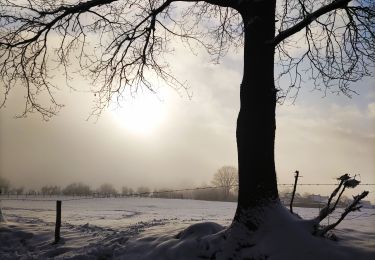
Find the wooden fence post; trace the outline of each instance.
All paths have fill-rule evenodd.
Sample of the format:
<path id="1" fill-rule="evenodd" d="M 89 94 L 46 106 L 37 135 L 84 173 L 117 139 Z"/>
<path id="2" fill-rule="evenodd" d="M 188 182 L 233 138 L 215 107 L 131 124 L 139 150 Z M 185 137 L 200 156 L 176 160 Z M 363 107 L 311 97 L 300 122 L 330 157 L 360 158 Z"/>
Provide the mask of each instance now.
<path id="1" fill-rule="evenodd" d="M 297 169 L 295 172 L 295 177 L 294 175 L 295 179 L 294 186 L 291 199 L 290 204 L 290 212 L 293 213 L 293 203 L 295 195 L 297 185 L 298 179 L 300 176 L 299 177 L 299 172 Z"/>
<path id="2" fill-rule="evenodd" d="M 56 203 L 56 216 L 55 233 L 55 244 L 59 242 L 60 238 L 60 234 L 61 220 L 61 208 L 62 202 L 61 200 L 57 200 Z"/>

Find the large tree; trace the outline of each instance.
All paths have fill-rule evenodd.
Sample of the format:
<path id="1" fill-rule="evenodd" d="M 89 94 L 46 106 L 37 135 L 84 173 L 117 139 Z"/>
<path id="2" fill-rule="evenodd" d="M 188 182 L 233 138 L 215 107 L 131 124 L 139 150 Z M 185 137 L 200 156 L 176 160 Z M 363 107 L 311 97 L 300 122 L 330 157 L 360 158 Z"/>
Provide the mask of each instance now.
<path id="1" fill-rule="evenodd" d="M 237 140 L 239 179 L 238 205 L 234 221 L 245 223 L 248 228 L 254 230 L 258 225 L 250 213 L 259 206 L 278 201 L 278 193 L 274 159 L 275 121 L 275 110 L 277 102 L 282 102 L 287 97 L 296 96 L 303 80 L 308 78 L 317 88 L 330 92 L 339 92 L 351 96 L 350 84 L 373 74 L 375 55 L 375 3 L 371 0 L 287 0 L 283 1 L 269 0 L 83 0 L 50 1 L 46 0 L 0 0 L 0 73 L 2 82 L 3 106 L 14 85 L 23 85 L 26 91 L 24 116 L 31 112 L 38 112 L 46 119 L 56 114 L 61 106 L 52 95 L 54 86 L 49 69 L 55 61 L 62 66 L 61 72 L 68 74 L 70 63 L 73 58 L 83 74 L 93 80 L 93 92 L 97 98 L 95 114 L 99 114 L 111 100 L 127 93 L 132 94 L 142 87 L 154 91 L 151 78 L 159 77 L 175 88 L 184 87 L 169 71 L 162 54 L 171 50 L 169 46 L 173 38 L 180 38 L 191 47 L 195 42 L 210 53 L 216 62 L 232 48 L 243 48 L 244 58 L 243 77 L 240 89 L 240 110 L 237 121 Z"/>

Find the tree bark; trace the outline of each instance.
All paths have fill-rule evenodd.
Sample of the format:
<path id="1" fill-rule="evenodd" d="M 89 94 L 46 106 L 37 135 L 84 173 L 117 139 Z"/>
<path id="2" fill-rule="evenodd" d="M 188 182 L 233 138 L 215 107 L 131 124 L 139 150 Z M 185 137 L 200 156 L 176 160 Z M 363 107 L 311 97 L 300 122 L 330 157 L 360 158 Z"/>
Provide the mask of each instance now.
<path id="1" fill-rule="evenodd" d="M 275 117 L 276 97 L 276 91 L 274 83 L 274 46 L 270 43 L 274 37 L 275 31 L 275 0 L 265 1 L 247 1 L 239 11 L 243 18 L 245 30 L 244 63 L 243 79 L 240 90 L 240 109 L 237 121 L 237 129 L 236 134 L 237 142 L 239 177 L 238 204 L 234 220 L 244 223 L 252 230 L 256 229 L 258 224 L 249 216 L 249 212 L 272 201 L 278 201 L 278 195 L 274 156 L 274 145 L 276 125 Z"/>

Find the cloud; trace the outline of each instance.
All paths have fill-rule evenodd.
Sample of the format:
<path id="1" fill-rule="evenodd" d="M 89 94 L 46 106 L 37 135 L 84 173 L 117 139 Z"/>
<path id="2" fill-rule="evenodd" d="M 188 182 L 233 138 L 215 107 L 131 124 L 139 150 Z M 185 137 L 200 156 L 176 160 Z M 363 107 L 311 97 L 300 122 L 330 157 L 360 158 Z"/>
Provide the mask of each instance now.
<path id="1" fill-rule="evenodd" d="M 368 104 L 368 116 L 370 119 L 374 119 L 375 117 L 375 102 L 373 103 Z"/>

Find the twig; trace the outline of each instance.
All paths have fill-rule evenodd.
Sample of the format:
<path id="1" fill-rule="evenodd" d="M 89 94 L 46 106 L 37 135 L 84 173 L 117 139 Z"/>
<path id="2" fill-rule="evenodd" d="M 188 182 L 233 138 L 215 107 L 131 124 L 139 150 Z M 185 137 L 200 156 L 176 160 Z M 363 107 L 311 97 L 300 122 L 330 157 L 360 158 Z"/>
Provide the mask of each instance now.
<path id="1" fill-rule="evenodd" d="M 344 191 L 346 186 L 345 187 L 346 180 L 347 182 L 350 178 L 349 174 L 346 173 L 338 178 L 336 179 L 340 181 L 340 182 L 338 186 L 336 188 L 331 194 L 329 198 L 326 206 L 319 212 L 319 216 L 317 218 L 318 222 L 320 222 L 330 214 L 334 211 Z M 343 185 L 344 185 L 344 187 L 338 197 L 333 207 L 330 207 L 332 200 L 337 194 L 340 190 Z"/>
<path id="2" fill-rule="evenodd" d="M 317 235 L 322 236 L 323 236 L 329 231 L 335 228 L 349 213 L 355 211 L 359 211 L 362 206 L 363 205 L 358 205 L 362 199 L 366 197 L 369 193 L 368 191 L 363 191 L 362 193 L 358 195 L 353 197 L 353 199 L 354 199 L 352 203 L 346 207 L 345 211 L 341 214 L 340 218 L 334 223 L 330 225 L 325 226 L 325 227 L 317 232 Z"/>

